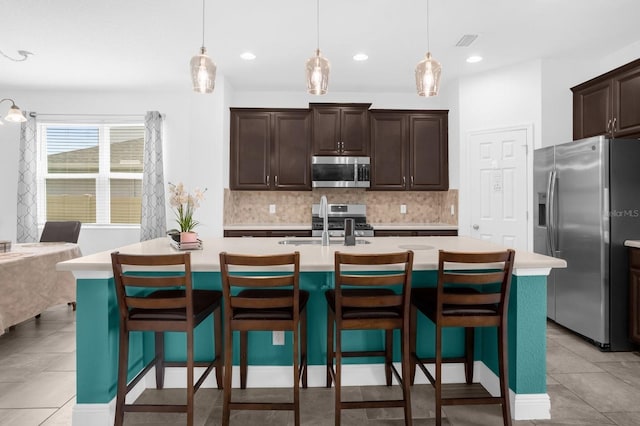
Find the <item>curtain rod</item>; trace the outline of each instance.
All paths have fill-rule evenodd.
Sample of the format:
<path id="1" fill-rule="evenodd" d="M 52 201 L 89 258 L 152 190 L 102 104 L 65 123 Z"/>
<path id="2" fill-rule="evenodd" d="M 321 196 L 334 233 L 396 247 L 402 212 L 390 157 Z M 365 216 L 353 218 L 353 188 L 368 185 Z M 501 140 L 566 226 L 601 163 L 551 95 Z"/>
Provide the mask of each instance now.
<path id="1" fill-rule="evenodd" d="M 72 113 L 45 113 L 31 112 L 28 114 L 32 117 L 50 116 L 55 117 L 73 116 L 82 117 L 144 117 L 145 113 L 137 114 L 94 114 L 78 113 L 80 114 Z M 164 114 L 160 115 L 164 118 Z"/>

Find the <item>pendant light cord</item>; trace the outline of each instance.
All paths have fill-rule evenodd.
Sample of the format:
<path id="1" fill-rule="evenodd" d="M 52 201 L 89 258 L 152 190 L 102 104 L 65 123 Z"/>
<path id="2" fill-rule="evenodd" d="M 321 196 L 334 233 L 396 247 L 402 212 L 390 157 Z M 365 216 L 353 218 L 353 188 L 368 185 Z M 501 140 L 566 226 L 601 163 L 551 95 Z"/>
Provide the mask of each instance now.
<path id="1" fill-rule="evenodd" d="M 317 50 L 319 50 L 319 46 L 320 42 L 319 43 L 320 38 L 319 23 L 320 19 L 319 18 L 320 8 L 319 4 L 319 0 L 317 0 Z"/>
<path id="2" fill-rule="evenodd" d="M 430 52 L 430 46 L 429 27 L 429 0 L 426 0 L 427 6 L 427 51 Z"/>
<path id="3" fill-rule="evenodd" d="M 204 49 L 205 30 L 205 0 L 203 0 L 202 3 L 202 46 Z"/>

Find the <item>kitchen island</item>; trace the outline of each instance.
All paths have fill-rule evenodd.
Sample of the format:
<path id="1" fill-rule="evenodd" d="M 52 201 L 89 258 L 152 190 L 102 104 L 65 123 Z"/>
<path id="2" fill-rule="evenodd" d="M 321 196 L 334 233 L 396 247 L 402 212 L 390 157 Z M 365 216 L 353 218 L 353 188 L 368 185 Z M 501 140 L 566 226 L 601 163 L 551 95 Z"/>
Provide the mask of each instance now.
<path id="1" fill-rule="evenodd" d="M 327 247 L 309 243 L 310 238 L 280 240 L 275 238 L 204 238 L 202 250 L 191 251 L 195 288 L 220 289 L 219 252 L 254 254 L 267 254 L 299 251 L 301 259 L 301 287 L 311 293 L 308 308 L 309 386 L 325 386 L 326 332 L 326 306 L 323 292 L 333 286 L 334 252 L 338 250 L 356 253 L 390 252 L 410 249 L 414 251 L 413 286 L 435 286 L 437 277 L 438 249 L 457 251 L 492 251 L 505 249 L 498 245 L 466 237 L 386 237 L 361 239 L 368 243 L 345 247 L 336 239 Z M 77 397 L 74 409 L 74 424 L 108 424 L 112 422 L 116 385 L 118 329 L 118 313 L 111 269 L 110 251 L 58 263 L 58 269 L 73 272 L 77 280 Z M 542 419 L 550 417 L 550 404 L 546 389 L 546 278 L 551 268 L 561 268 L 567 266 L 563 260 L 518 250 L 516 255 L 509 309 L 509 375 L 514 419 Z M 250 335 L 248 387 L 290 386 L 291 338 L 288 332 L 284 346 L 273 346 L 270 332 L 257 332 Z M 492 328 L 476 332 L 476 379 L 491 392 L 498 390 L 496 334 Z M 344 367 L 343 385 L 383 384 L 382 365 L 378 359 L 356 358 Z M 153 356 L 153 337 L 147 333 L 133 333 L 130 346 L 130 378 Z M 163 254 L 175 252 L 167 239 L 156 239 L 119 248 L 121 252 L 133 254 Z M 206 320 L 195 332 L 196 357 L 205 358 L 212 353 L 211 322 Z M 421 356 L 433 355 L 433 325 L 420 316 L 418 351 Z M 463 352 L 464 330 L 453 329 L 444 334 L 444 355 L 454 356 Z M 375 347 L 382 343 L 383 333 L 375 331 L 361 332 L 353 331 L 345 340 L 361 347 Z M 184 336 L 178 333 L 167 333 L 165 340 L 167 360 L 184 358 Z M 168 369 L 164 387 L 184 387 L 184 373 L 178 369 Z M 443 381 L 463 381 L 464 374 L 461 366 L 455 364 L 443 372 Z M 148 381 L 143 380 L 138 385 L 137 393 L 155 385 L 150 372 Z M 395 344 L 395 359 L 399 361 L 399 344 Z M 416 383 L 426 382 L 424 376 L 417 376 Z M 213 380 L 203 385 L 214 387 Z"/>

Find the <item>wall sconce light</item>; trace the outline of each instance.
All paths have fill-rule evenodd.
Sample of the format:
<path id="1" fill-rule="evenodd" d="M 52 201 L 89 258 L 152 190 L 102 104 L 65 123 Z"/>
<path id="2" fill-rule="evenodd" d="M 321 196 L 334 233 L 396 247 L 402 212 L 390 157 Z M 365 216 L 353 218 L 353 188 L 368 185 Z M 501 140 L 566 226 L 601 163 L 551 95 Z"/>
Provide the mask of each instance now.
<path id="1" fill-rule="evenodd" d="M 4 119 L 8 122 L 23 122 L 27 121 L 27 120 L 23 113 L 13 100 L 8 98 L 3 98 L 0 102 L 1 103 L 5 101 L 10 101 L 12 104 L 8 111 L 8 112 Z M 0 121 L 0 125 L 3 125 L 2 121 Z"/>

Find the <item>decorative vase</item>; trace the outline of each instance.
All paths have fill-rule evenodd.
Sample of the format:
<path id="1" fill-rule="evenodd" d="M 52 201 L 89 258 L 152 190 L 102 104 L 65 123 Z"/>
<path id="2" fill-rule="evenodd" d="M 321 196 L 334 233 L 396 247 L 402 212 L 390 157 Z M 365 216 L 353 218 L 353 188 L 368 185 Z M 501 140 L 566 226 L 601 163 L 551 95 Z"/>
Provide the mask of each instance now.
<path id="1" fill-rule="evenodd" d="M 194 232 L 181 232 L 180 235 L 180 242 L 183 243 L 188 243 L 197 242 L 197 238 L 198 234 Z"/>

